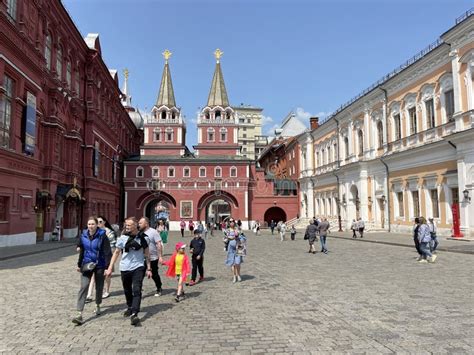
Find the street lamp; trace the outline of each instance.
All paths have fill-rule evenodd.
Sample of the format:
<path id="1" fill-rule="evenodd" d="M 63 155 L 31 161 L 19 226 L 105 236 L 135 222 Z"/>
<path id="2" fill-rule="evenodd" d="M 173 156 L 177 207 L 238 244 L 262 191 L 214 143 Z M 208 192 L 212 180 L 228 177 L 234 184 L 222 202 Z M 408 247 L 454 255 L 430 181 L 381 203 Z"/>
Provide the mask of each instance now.
<path id="1" fill-rule="evenodd" d="M 465 189 L 463 192 L 464 200 L 465 201 L 469 203 L 471 202 L 471 197 L 469 195 L 469 190 Z"/>

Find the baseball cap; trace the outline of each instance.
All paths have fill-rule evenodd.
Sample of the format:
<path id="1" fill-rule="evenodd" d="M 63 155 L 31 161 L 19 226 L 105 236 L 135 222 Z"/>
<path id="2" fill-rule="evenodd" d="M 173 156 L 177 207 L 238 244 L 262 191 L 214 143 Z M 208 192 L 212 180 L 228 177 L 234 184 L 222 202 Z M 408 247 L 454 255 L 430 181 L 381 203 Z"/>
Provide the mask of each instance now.
<path id="1" fill-rule="evenodd" d="M 186 244 L 181 242 L 178 242 L 175 247 L 176 249 L 177 250 L 186 248 Z"/>

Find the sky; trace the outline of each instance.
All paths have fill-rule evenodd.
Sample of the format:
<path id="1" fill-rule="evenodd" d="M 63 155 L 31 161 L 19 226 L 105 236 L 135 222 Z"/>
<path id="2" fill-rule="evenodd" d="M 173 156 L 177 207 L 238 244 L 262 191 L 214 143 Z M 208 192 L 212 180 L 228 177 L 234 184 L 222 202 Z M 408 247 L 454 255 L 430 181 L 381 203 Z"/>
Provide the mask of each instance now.
<path id="1" fill-rule="evenodd" d="M 186 118 L 187 126 L 186 145 L 190 147 L 197 142 L 196 118 L 198 110 L 206 105 L 215 65 L 214 50 L 219 47 L 224 53 L 221 63 L 230 103 L 235 106 L 242 104 L 263 108 L 264 134 L 271 134 L 291 110 L 307 125 L 310 116 L 324 117 L 436 40 L 455 24 L 455 19 L 474 6 L 473 0 L 219 0 L 63 0 L 64 5 L 84 38 L 88 33 L 99 33 L 103 60 L 109 68 L 119 70 L 121 88 L 123 83 L 123 68 L 129 69 L 129 88 L 133 105 L 143 111 L 150 111 L 156 101 L 164 64 L 163 51 L 168 48 L 173 54 L 170 60 L 170 66 L 176 101 Z"/>

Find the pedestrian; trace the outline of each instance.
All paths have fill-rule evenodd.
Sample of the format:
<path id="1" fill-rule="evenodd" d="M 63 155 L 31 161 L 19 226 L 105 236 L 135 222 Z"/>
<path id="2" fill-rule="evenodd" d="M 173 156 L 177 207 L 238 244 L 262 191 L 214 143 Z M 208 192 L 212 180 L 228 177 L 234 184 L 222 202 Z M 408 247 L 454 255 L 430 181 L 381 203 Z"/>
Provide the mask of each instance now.
<path id="1" fill-rule="evenodd" d="M 360 233 L 360 238 L 363 238 L 364 233 L 365 225 L 364 221 L 359 217 L 357 225 L 358 225 L 359 235 Z"/>
<path id="2" fill-rule="evenodd" d="M 321 222 L 318 227 L 320 239 L 321 247 L 321 252 L 325 253 L 326 254 L 328 253 L 326 241 L 327 236 L 328 232 L 329 234 L 330 224 L 325 217 Z"/>
<path id="3" fill-rule="evenodd" d="M 224 236 L 223 240 L 225 244 L 225 251 L 229 251 L 228 250 L 229 241 L 237 236 L 239 232 L 237 227 L 233 218 L 230 218 L 229 221 L 229 226 L 223 230 L 224 234 Z"/>
<path id="4" fill-rule="evenodd" d="M 418 230 L 420 226 L 420 221 L 419 217 L 415 217 L 414 221 L 413 232 L 413 237 L 416 250 L 419 255 L 417 259 L 417 261 L 421 261 L 422 259 L 422 255 L 423 255 L 420 248 L 420 245 L 418 237 Z"/>
<path id="5" fill-rule="evenodd" d="M 246 238 L 243 233 L 229 233 L 228 238 L 229 239 L 227 255 L 225 264 L 231 267 L 233 275 L 233 283 L 241 281 L 241 263 L 243 263 L 244 256 L 246 255 Z M 232 220 L 231 225 L 234 223 Z"/>
<path id="6" fill-rule="evenodd" d="M 92 216 L 88 218 L 87 227 L 82 233 L 78 244 L 79 250 L 79 256 L 77 264 L 77 270 L 81 275 L 81 284 L 77 301 L 77 315 L 73 318 L 72 322 L 77 325 L 83 325 L 83 320 L 82 313 L 84 309 L 86 298 L 86 294 L 93 275 L 95 276 L 96 282 L 96 304 L 95 313 L 97 317 L 102 313 L 100 307 L 102 300 L 104 281 L 104 270 L 109 266 L 111 258 L 110 244 L 104 229 L 98 228 L 98 219 Z"/>
<path id="7" fill-rule="evenodd" d="M 271 230 L 271 234 L 273 235 L 274 234 L 274 230 L 276 225 L 273 219 L 272 219 L 269 225 Z"/>
<path id="8" fill-rule="evenodd" d="M 287 228 L 285 223 L 283 220 L 280 225 L 279 231 L 280 235 L 281 242 L 283 242 L 285 240 L 286 234 L 286 228 Z"/>
<path id="9" fill-rule="evenodd" d="M 184 238 L 184 233 L 186 226 L 186 222 L 182 219 L 181 218 L 180 225 L 181 237 Z"/>
<path id="10" fill-rule="evenodd" d="M 352 238 L 357 238 L 356 232 L 358 229 L 358 225 L 355 219 L 354 218 L 351 225 L 351 229 L 353 234 L 352 233 Z"/>
<path id="11" fill-rule="evenodd" d="M 430 247 L 430 251 L 434 254 L 436 254 L 436 250 L 439 244 L 437 236 L 437 228 L 434 222 L 434 220 L 433 218 L 429 218 L 429 222 L 428 225 L 430 232 L 431 238 Z"/>
<path id="12" fill-rule="evenodd" d="M 108 238 L 111 250 L 111 255 L 115 252 L 117 236 L 114 229 L 107 219 L 103 216 L 98 216 L 98 226 L 105 230 L 107 238 Z M 103 299 L 108 298 L 110 295 L 111 278 L 105 278 L 105 289 L 103 293 Z M 112 273 L 114 270 L 115 265 L 112 265 Z M 91 292 L 91 287 L 89 287 L 89 295 Z M 92 284 L 94 282 L 91 282 L 91 286 Z"/>
<path id="13" fill-rule="evenodd" d="M 188 224 L 188 226 L 190 233 L 191 238 L 193 236 L 194 226 L 195 228 L 194 223 L 191 219 Z"/>
<path id="14" fill-rule="evenodd" d="M 209 223 L 205 224 L 203 224 L 203 231 L 204 239 L 207 240 L 207 237 L 209 229 Z"/>
<path id="15" fill-rule="evenodd" d="M 202 239 L 201 234 L 198 230 L 194 230 L 194 237 L 190 243 L 190 252 L 192 256 L 192 273 L 191 277 L 190 286 L 193 286 L 196 282 L 197 273 L 199 270 L 199 282 L 204 281 L 204 272 L 203 263 L 204 259 L 203 257 L 206 245 L 204 240 Z"/>
<path id="16" fill-rule="evenodd" d="M 123 315 L 125 317 L 130 317 L 131 324 L 135 326 L 140 323 L 139 314 L 142 296 L 142 288 L 144 272 L 149 279 L 152 275 L 149 254 L 148 244 L 144 233 L 138 230 L 138 220 L 134 217 L 128 217 L 125 221 L 125 233 L 117 240 L 116 249 L 112 257 L 111 265 L 113 265 L 118 258 L 121 257 L 120 263 L 120 267 L 122 283 L 126 300 L 127 308 Z M 110 265 L 106 272 L 106 276 L 110 277 L 112 273 L 112 269 Z M 146 270 L 144 266 L 146 261 Z"/>
<path id="17" fill-rule="evenodd" d="M 164 261 L 163 264 L 168 266 L 168 269 L 165 275 L 171 278 L 175 278 L 177 281 L 177 288 L 175 300 L 177 302 L 179 302 L 185 298 L 184 288 L 184 284 L 188 275 L 190 271 L 189 260 L 188 256 L 185 253 L 186 243 L 178 242 L 175 247 L 175 251 L 171 257 L 168 261 Z"/>
<path id="18" fill-rule="evenodd" d="M 295 226 L 293 224 L 290 230 L 290 234 L 292 242 L 293 241 L 295 240 L 296 232 Z"/>
<path id="19" fill-rule="evenodd" d="M 419 219 L 418 238 L 420 245 L 420 249 L 422 254 L 422 258 L 418 262 L 422 263 L 431 262 L 435 262 L 436 256 L 431 253 L 430 248 L 431 236 L 429 226 L 428 226 L 424 217 L 420 217 Z"/>
<path id="20" fill-rule="evenodd" d="M 255 227 L 256 231 L 256 235 L 260 235 L 260 223 L 258 219 L 256 222 L 256 229 Z"/>
<path id="21" fill-rule="evenodd" d="M 317 241 L 317 231 L 318 227 L 310 220 L 309 224 L 306 229 L 304 239 L 307 239 L 309 244 L 309 253 L 311 253 L 316 254 L 316 250 L 314 246 L 314 242 Z"/>
<path id="22" fill-rule="evenodd" d="M 148 246 L 149 253 L 152 278 L 155 284 L 156 290 L 154 296 L 158 297 L 162 295 L 162 283 L 161 278 L 159 274 L 159 264 L 162 264 L 163 260 L 163 246 L 162 239 L 160 235 L 156 229 L 150 227 L 150 220 L 146 217 L 142 217 L 138 223 L 140 231 L 144 233 Z"/>
<path id="23" fill-rule="evenodd" d="M 242 222 L 239 218 L 239 220 L 237 220 L 237 226 L 239 230 L 242 230 Z"/>

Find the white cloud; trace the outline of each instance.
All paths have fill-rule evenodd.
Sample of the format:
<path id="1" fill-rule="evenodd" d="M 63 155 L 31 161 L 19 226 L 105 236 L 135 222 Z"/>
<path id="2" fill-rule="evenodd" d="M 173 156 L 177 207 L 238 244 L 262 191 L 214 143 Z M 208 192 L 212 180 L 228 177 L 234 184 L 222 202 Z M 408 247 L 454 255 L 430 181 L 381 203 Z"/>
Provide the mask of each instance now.
<path id="1" fill-rule="evenodd" d="M 266 125 L 270 124 L 274 122 L 273 118 L 269 116 L 262 115 L 262 125 Z"/>
<path id="2" fill-rule="evenodd" d="M 267 128 L 266 129 L 264 132 L 265 135 L 272 136 L 276 133 L 274 133 L 275 129 L 276 129 L 280 127 L 280 124 L 273 124 L 273 125 Z"/>
<path id="3" fill-rule="evenodd" d="M 296 117 L 297 118 L 302 122 L 304 123 L 309 122 L 309 118 L 313 115 L 309 112 L 306 112 L 303 108 L 299 107 L 297 107 L 294 112 Z"/>

